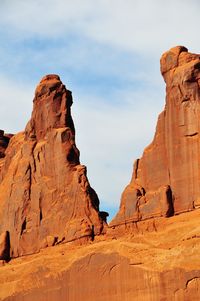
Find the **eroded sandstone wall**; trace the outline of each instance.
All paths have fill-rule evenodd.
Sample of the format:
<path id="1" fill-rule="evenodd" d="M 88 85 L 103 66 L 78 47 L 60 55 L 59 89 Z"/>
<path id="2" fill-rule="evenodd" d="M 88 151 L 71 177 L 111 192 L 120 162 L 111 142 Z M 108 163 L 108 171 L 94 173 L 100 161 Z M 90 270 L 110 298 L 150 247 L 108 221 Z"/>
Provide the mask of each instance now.
<path id="1" fill-rule="evenodd" d="M 36 252 L 42 248 L 63 242 L 75 240 L 84 240 L 93 239 L 95 235 L 102 233 L 104 221 L 99 217 L 99 201 L 96 192 L 91 188 L 86 175 L 86 167 L 79 163 L 79 152 L 75 143 L 75 131 L 71 114 L 72 96 L 70 91 L 66 89 L 57 75 L 46 75 L 36 88 L 32 116 L 26 127 L 25 131 L 13 136 L 6 150 L 5 158 L 1 159 L 0 186 L 0 234 L 5 235 L 9 231 L 10 243 L 10 256 L 15 257 Z"/>
<path id="2" fill-rule="evenodd" d="M 134 164 L 134 170 L 130 184 L 126 187 L 122 195 L 120 209 L 118 213 L 111 223 L 111 226 L 117 225 L 133 221 L 137 221 L 160 216 L 169 216 L 194 209 L 200 207 L 200 141 L 199 137 L 200 131 L 200 55 L 189 53 L 185 47 L 179 46 L 168 50 L 161 58 L 161 72 L 166 83 L 166 104 L 163 112 L 159 115 L 155 135 L 152 143 L 145 149 L 141 159 L 136 160 Z"/>

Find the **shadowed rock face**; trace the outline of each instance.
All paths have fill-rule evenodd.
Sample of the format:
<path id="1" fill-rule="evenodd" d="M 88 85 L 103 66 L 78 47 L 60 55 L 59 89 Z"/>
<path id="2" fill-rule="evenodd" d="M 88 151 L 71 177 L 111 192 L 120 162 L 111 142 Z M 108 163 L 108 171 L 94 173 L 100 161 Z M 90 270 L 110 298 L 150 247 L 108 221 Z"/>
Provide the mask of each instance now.
<path id="1" fill-rule="evenodd" d="M 8 145 L 10 138 L 14 135 L 10 134 L 4 134 L 4 131 L 2 130 L 0 130 L 0 159 L 5 157 L 5 152 Z"/>
<path id="2" fill-rule="evenodd" d="M 75 131 L 70 109 L 72 102 L 71 92 L 66 89 L 57 75 L 46 75 L 36 88 L 32 116 L 26 127 L 25 131 L 12 137 L 3 160 L 0 175 L 0 234 L 9 231 L 10 237 L 10 253 L 12 257 L 33 253 L 47 246 L 63 242 L 75 240 L 88 240 L 101 233 L 103 226 L 103 222 L 99 215 L 99 201 L 96 193 L 90 186 L 86 174 L 86 168 L 79 161 L 79 152 L 75 144 Z"/>
<path id="3" fill-rule="evenodd" d="M 9 261 L 10 257 L 10 242 L 9 233 L 10 232 L 6 231 L 0 235 L 0 260 L 4 260 Z"/>
<path id="4" fill-rule="evenodd" d="M 141 159 L 136 160 L 132 177 L 130 184 L 126 187 L 122 195 L 120 209 L 118 213 L 111 223 L 111 225 L 115 225 L 130 221 L 137 221 L 154 217 L 163 216 L 167 217 L 182 212 L 194 209 L 200 207 L 200 138 L 199 140 L 200 129 L 200 55 L 189 53 L 185 47 L 178 46 L 163 54 L 161 58 L 161 72 L 166 83 L 166 103 L 164 111 L 159 116 L 155 135 L 152 143 L 145 149 Z"/>

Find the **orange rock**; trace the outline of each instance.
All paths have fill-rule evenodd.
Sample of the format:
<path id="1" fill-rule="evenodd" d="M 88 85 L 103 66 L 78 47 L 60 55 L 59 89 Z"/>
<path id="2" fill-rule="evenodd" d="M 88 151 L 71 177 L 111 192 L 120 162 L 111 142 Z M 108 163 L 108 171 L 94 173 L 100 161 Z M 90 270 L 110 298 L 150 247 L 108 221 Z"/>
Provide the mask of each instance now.
<path id="1" fill-rule="evenodd" d="M 163 54 L 161 58 L 161 72 L 166 83 L 166 103 L 164 111 L 159 116 L 155 135 L 152 143 L 145 149 L 141 159 L 135 160 L 133 176 L 130 183 L 123 192 L 121 202 L 120 209 L 118 213 L 111 223 L 112 226 L 130 221 L 136 221 L 161 216 L 169 216 L 197 208 L 200 206 L 200 174 L 199 170 L 200 162 L 200 141 L 199 137 L 200 131 L 200 55 L 189 53 L 186 48 L 182 46 L 178 46 Z"/>
<path id="2" fill-rule="evenodd" d="M 200 209 L 192 210 L 200 207 L 199 188 L 199 121 L 199 56 L 188 53 L 186 47 L 177 47 L 164 54 L 161 60 L 161 70 L 167 85 L 167 98 L 165 110 L 159 116 L 156 132 L 153 142 L 145 150 L 141 159 L 135 161 L 133 174 L 131 182 L 123 192 L 120 210 L 106 234 L 97 236 L 93 243 L 77 248 L 76 244 L 80 244 L 85 240 L 91 239 L 102 232 L 107 213 L 98 211 L 98 197 L 89 185 L 86 175 L 85 167 L 79 164 L 79 154 L 74 141 L 74 128 L 70 112 L 70 108 L 72 101 L 70 92 L 65 89 L 58 76 L 50 75 L 44 78 L 37 88 L 32 117 L 26 128 L 25 133 L 19 133 L 11 139 L 2 163 L 0 175 L 0 216 L 1 220 L 0 255 L 6 249 L 5 238 L 9 229 L 11 240 L 11 253 L 15 256 L 37 252 L 40 248 L 47 248 L 36 254 L 13 259 L 7 264 L 0 259 L 0 300 L 9 301 L 57 300 L 84 301 L 88 300 L 103 301 L 119 301 L 123 300 L 140 301 L 164 300 L 169 301 L 200 301 L 200 263 L 199 259 L 200 243 Z M 64 241 L 75 241 L 75 243 L 60 244 Z"/>
<path id="3" fill-rule="evenodd" d="M 57 300 L 62 301 L 66 300 L 75 301 L 120 301 L 124 300 L 131 301 L 200 301 L 200 263 L 199 259 L 200 241 L 200 228 L 199 224 L 200 209 L 171 217 L 170 219 L 162 218 L 151 219 L 138 222 L 138 231 L 128 235 L 124 234 L 121 239 L 106 239 L 98 236 L 99 241 L 78 248 L 70 243 L 44 249 L 40 253 L 11 260 L 9 264 L 0 267 L 0 300 L 9 301 L 53 301 Z M 154 223 L 154 227 L 149 226 Z"/>
<path id="4" fill-rule="evenodd" d="M 99 214 L 99 202 L 97 194 L 90 186 L 86 174 L 86 167 L 79 163 L 79 152 L 75 144 L 75 131 L 70 109 L 72 104 L 72 96 L 62 83 L 57 75 L 47 75 L 41 81 L 36 89 L 32 116 L 26 127 L 25 132 L 13 136 L 7 149 L 0 175 L 0 217 L 1 221 L 0 232 L 9 231 L 11 244 L 11 256 L 15 257 L 36 252 L 42 248 L 53 244 L 49 237 L 56 238 L 56 243 L 78 240 L 87 241 L 102 232 L 104 223 Z"/>

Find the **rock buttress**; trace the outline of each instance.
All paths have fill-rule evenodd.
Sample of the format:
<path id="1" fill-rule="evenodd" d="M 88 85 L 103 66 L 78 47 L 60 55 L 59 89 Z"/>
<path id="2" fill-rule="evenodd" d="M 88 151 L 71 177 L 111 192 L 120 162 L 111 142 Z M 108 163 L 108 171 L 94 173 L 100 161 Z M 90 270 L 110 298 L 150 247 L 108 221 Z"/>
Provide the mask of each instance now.
<path id="1" fill-rule="evenodd" d="M 11 140 L 7 149 L 0 175 L 0 216 L 1 220 L 0 233 L 9 232 L 10 238 L 10 257 L 15 257 L 36 252 L 47 246 L 75 240 L 86 241 L 101 233 L 104 223 L 99 216 L 99 202 L 97 194 L 90 186 L 86 174 L 86 167 L 79 163 L 79 152 L 75 144 L 75 130 L 70 110 L 72 103 L 72 96 L 62 83 L 57 75 L 47 75 L 41 81 L 36 89 L 32 116 L 26 127 L 25 132 L 14 135 Z"/>
<path id="2" fill-rule="evenodd" d="M 161 72 L 166 83 L 166 104 L 163 112 L 159 115 L 155 135 L 152 143 L 145 149 L 141 159 L 136 160 L 132 177 L 130 184 L 126 187 L 122 195 L 120 209 L 118 213 L 111 223 L 111 225 L 117 225 L 129 222 L 142 220 L 154 217 L 163 216 L 168 217 L 172 215 L 187 211 L 192 210 L 200 206 L 200 141 L 199 137 L 200 131 L 200 55 L 189 53 L 185 47 L 177 46 L 164 53 L 161 59 Z"/>

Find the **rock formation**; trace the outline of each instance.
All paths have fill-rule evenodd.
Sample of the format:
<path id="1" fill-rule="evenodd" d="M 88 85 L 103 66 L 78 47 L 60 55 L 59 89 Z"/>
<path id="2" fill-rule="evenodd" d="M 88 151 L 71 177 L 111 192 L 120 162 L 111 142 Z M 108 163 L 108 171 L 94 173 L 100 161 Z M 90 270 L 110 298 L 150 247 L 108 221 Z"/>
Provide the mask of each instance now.
<path id="1" fill-rule="evenodd" d="M 166 83 L 167 96 L 165 110 L 159 115 L 155 136 L 152 143 L 146 148 L 141 159 L 136 160 L 131 181 L 123 193 L 119 212 L 109 226 L 105 228 L 106 212 L 99 212 L 99 203 L 97 195 L 88 183 L 85 167 L 79 164 L 79 153 L 75 144 L 75 132 L 70 110 L 72 99 L 71 93 L 64 86 L 57 75 L 49 75 L 43 78 L 36 90 L 32 116 L 24 132 L 14 135 L 8 144 L 2 143 L 2 154 L 0 164 L 0 301 L 11 301 L 65 301 L 131 301 L 200 301 L 200 263 L 199 259 L 200 243 L 200 171 L 199 139 L 200 101 L 199 89 L 200 77 L 200 56 L 189 53 L 185 47 L 174 47 L 161 57 L 161 71 Z M 0 142 L 4 140 L 5 134 L 1 132 Z M 61 242 L 71 242 L 75 239 L 76 243 L 61 244 Z M 81 246 L 81 242 L 90 242 Z M 16 257 L 6 263 L 11 257 Z"/>
<path id="2" fill-rule="evenodd" d="M 45 249 L 40 253 L 12 260 L 7 264 L 0 268 L 0 300 L 10 301 L 108 301 L 200 301 L 200 263 L 199 259 L 200 241 L 200 228 L 199 224 L 200 210 L 197 210 L 175 216 L 169 219 L 163 218 L 149 219 L 147 228 L 147 221 L 138 222 L 138 228 L 133 237 L 125 235 L 120 239 L 104 239 L 92 244 L 79 247 L 69 244 L 64 244 Z M 150 232 L 151 224 L 155 224 Z"/>
<path id="3" fill-rule="evenodd" d="M 199 140 L 200 129 L 200 55 L 189 53 L 185 47 L 179 46 L 168 50 L 161 58 L 161 72 L 166 83 L 166 104 L 164 110 L 160 115 L 158 119 L 155 136 L 152 143 L 145 149 L 141 159 L 135 160 L 133 175 L 130 183 L 125 189 L 122 195 L 120 209 L 118 213 L 111 223 L 111 226 L 137 221 L 160 216 L 167 217 L 194 209 L 200 207 L 200 138 Z"/>
<path id="4" fill-rule="evenodd" d="M 79 152 L 75 144 L 75 131 L 70 109 L 72 102 L 71 92 L 66 89 L 57 75 L 47 75 L 41 81 L 36 89 L 32 116 L 26 127 L 25 132 L 14 135 L 11 139 L 6 151 L 6 156 L 1 159 L 0 188 L 0 234 L 8 230 L 10 238 L 10 256 L 14 257 L 37 252 L 42 248 L 63 242 L 78 240 L 82 241 L 90 239 L 102 232 L 104 223 L 99 214 L 99 201 L 96 193 L 90 186 L 86 174 L 86 168 L 79 161 Z M 3 155 L 8 140 L 1 131 L 0 143 Z"/>

